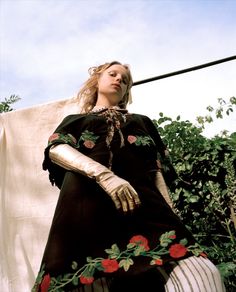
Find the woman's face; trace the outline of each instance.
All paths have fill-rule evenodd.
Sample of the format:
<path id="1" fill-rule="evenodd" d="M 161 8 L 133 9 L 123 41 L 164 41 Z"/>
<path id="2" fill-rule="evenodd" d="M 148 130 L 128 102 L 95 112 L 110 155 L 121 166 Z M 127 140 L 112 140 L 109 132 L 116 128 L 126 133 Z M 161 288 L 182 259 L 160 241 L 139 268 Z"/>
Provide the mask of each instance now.
<path id="1" fill-rule="evenodd" d="M 101 98 L 105 99 L 104 98 L 112 105 L 117 105 L 123 98 L 127 90 L 127 88 L 129 84 L 129 77 L 127 69 L 123 66 L 121 65 L 115 64 L 106 69 L 100 76 L 98 80 L 98 101 L 100 97 Z"/>

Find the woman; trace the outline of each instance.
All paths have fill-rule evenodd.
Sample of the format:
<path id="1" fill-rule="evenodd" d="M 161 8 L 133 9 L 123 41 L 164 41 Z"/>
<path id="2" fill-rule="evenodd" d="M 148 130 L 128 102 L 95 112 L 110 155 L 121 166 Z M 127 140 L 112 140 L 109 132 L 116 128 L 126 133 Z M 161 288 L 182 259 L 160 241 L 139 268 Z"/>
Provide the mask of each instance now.
<path id="1" fill-rule="evenodd" d="M 165 157 L 167 151 L 152 121 L 146 116 L 128 113 L 126 107 L 131 98 L 130 91 L 132 84 L 132 78 L 128 67 L 118 62 L 112 62 L 90 69 L 90 77 L 79 93 L 79 98 L 83 100 L 83 113 L 67 116 L 49 139 L 49 144 L 45 151 L 44 169 L 49 171 L 50 180 L 60 188 L 60 194 L 40 270 L 33 291 L 123 291 L 171 291 L 192 291 L 197 292 L 224 291 L 219 272 L 216 268 L 206 257 L 191 234 L 172 210 L 158 189 L 158 179 L 160 172 L 157 162 L 157 156 Z"/>

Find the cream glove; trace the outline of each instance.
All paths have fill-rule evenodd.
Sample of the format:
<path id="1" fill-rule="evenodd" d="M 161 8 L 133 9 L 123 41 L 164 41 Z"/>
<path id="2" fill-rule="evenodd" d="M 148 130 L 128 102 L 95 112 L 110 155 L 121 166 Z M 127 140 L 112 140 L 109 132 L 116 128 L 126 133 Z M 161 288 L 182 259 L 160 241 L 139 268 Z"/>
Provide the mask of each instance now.
<path id="1" fill-rule="evenodd" d="M 172 209 L 173 207 L 173 203 L 171 199 L 169 194 L 168 189 L 163 176 L 161 171 L 157 171 L 156 173 L 155 182 L 157 188 L 160 192 L 166 201 L 170 206 Z"/>
<path id="2" fill-rule="evenodd" d="M 52 161 L 65 169 L 81 173 L 86 176 L 95 179 L 96 181 L 105 191 L 112 199 L 117 209 L 122 209 L 124 212 L 131 211 L 141 203 L 138 195 L 132 186 L 125 180 L 117 176 L 110 170 L 106 167 L 83 154 L 69 145 L 67 144 L 60 144 L 51 147 L 49 152 L 49 156 Z"/>

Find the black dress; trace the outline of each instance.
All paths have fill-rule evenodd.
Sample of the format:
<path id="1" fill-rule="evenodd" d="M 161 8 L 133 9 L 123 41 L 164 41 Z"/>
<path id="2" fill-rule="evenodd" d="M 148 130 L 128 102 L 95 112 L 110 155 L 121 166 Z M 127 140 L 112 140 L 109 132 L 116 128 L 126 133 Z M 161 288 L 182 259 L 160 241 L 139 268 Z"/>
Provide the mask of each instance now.
<path id="1" fill-rule="evenodd" d="M 52 276 L 60 280 L 64 277 L 68 277 L 80 269 L 80 273 L 71 281 L 75 286 L 92 282 L 94 278 L 107 276 L 118 277 L 126 277 L 144 272 L 152 268 L 156 265 L 162 265 L 171 260 L 181 259 L 201 252 L 197 246 L 193 237 L 163 198 L 155 186 L 155 176 L 157 169 L 157 155 L 164 157 L 165 147 L 152 121 L 146 116 L 135 114 L 130 114 L 124 110 L 109 110 L 105 109 L 100 111 L 67 116 L 50 137 L 48 146 L 45 151 L 44 170 L 48 170 L 51 182 L 60 188 L 60 194 L 52 223 L 48 240 L 42 261 L 41 271 L 36 282 L 45 281 L 45 275 L 50 276 L 50 281 L 53 286 Z M 127 214 L 117 211 L 112 200 L 94 180 L 81 174 L 66 170 L 51 162 L 48 154 L 51 146 L 60 143 L 67 143 L 89 157 L 111 169 L 118 176 L 130 182 L 139 195 L 141 202 L 141 206 L 131 213 Z M 94 259 L 97 264 L 86 268 L 86 264 Z M 161 245 L 161 249 L 154 248 Z M 126 250 L 123 254 L 118 254 Z"/>

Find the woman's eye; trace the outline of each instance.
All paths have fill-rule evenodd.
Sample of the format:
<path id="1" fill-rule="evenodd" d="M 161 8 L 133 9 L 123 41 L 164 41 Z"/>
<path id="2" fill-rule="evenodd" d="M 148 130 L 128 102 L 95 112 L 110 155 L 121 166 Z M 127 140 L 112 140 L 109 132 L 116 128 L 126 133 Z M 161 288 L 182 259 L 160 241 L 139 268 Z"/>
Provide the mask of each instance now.
<path id="1" fill-rule="evenodd" d="M 117 75 L 117 73 L 113 71 L 109 71 L 111 72 L 108 72 L 109 76 L 116 77 Z M 122 81 L 126 86 L 128 83 L 128 81 L 126 77 L 124 77 L 123 76 Z"/>
<path id="2" fill-rule="evenodd" d="M 115 72 L 109 72 L 109 74 L 110 76 L 115 77 L 116 76 Z"/>

